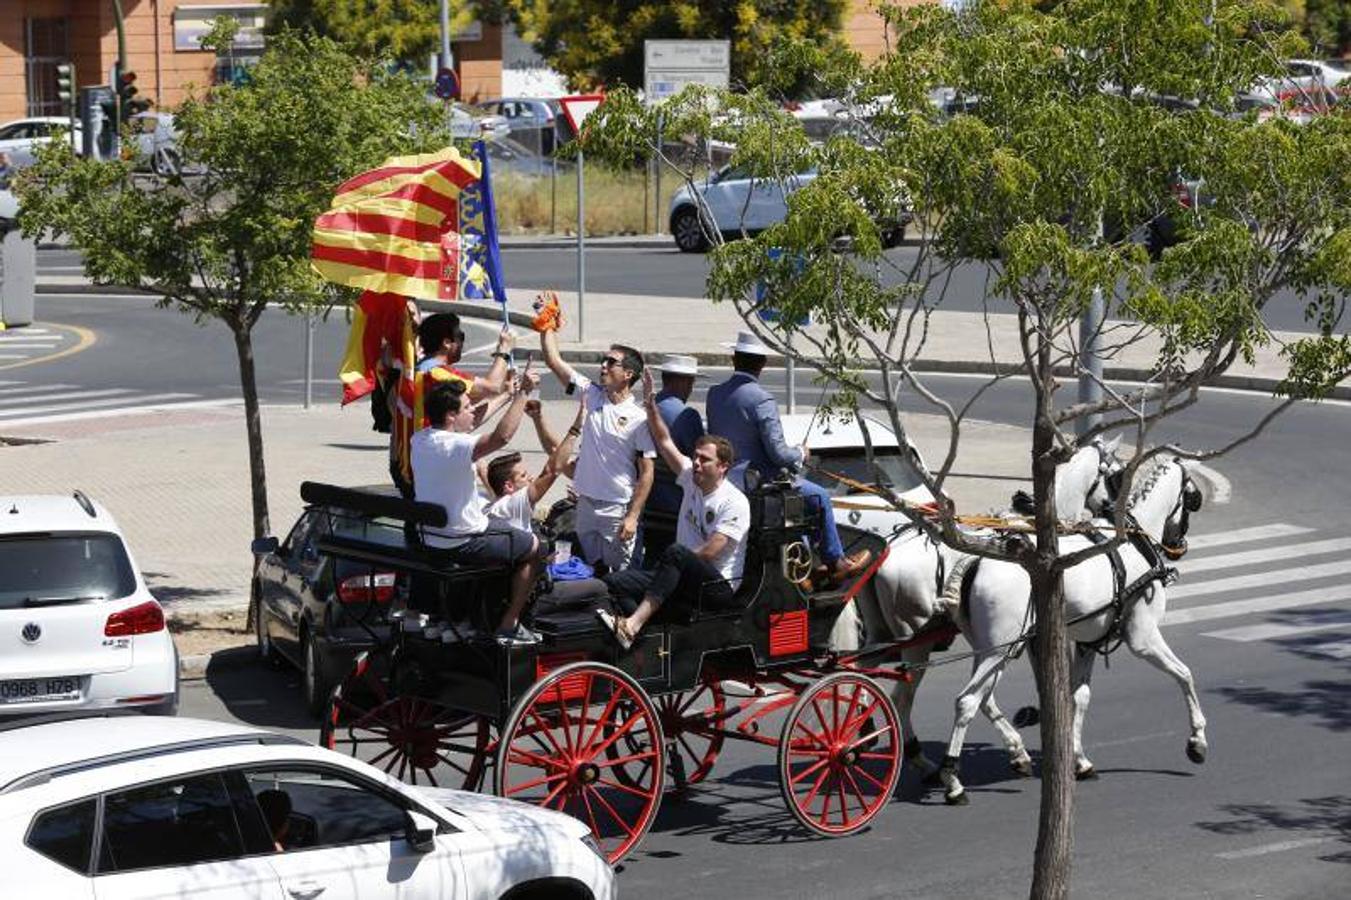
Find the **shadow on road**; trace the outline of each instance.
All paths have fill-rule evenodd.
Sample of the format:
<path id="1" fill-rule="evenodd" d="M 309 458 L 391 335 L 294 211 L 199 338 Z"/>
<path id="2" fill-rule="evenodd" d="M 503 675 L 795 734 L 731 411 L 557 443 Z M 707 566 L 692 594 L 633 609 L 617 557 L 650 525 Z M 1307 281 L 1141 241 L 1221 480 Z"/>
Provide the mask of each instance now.
<path id="1" fill-rule="evenodd" d="M 1351 864 L 1351 795 L 1332 795 L 1300 800 L 1297 806 L 1282 807 L 1271 804 L 1224 804 L 1217 809 L 1231 817 L 1227 820 L 1195 823 L 1198 828 L 1218 835 L 1229 836 L 1257 835 L 1273 831 L 1306 835 L 1311 838 L 1325 837 L 1347 848 L 1317 857 L 1320 861 Z"/>
<path id="2" fill-rule="evenodd" d="M 1332 677 L 1306 681 L 1296 691 L 1280 691 L 1256 686 L 1228 687 L 1218 691 L 1225 698 L 1269 712 L 1290 716 L 1307 717 L 1315 724 L 1337 732 L 1351 731 L 1351 663 L 1351 659 L 1333 655 L 1332 648 L 1351 644 L 1351 628 L 1320 631 L 1271 641 L 1282 649 L 1317 663 L 1321 672 Z M 1345 617 L 1345 611 L 1334 609 L 1292 610 L 1275 614 L 1267 620 L 1273 623 L 1302 625 L 1319 623 L 1320 617 L 1338 621 L 1336 617 Z"/>
<path id="3" fill-rule="evenodd" d="M 165 573 L 151 572 L 143 572 L 147 585 L 154 597 L 163 604 L 174 605 L 186 600 L 201 599 L 225 595 L 230 592 L 217 588 L 205 588 L 186 586 L 174 583 L 174 576 Z"/>
<path id="4" fill-rule="evenodd" d="M 308 740 L 316 740 L 318 735 L 318 722 L 308 714 L 303 703 L 299 673 L 287 667 L 267 665 L 259 662 L 256 649 L 250 645 L 217 652 L 213 654 L 205 672 L 206 685 L 234 718 L 246 724 L 261 727 L 286 729 L 305 733 Z"/>

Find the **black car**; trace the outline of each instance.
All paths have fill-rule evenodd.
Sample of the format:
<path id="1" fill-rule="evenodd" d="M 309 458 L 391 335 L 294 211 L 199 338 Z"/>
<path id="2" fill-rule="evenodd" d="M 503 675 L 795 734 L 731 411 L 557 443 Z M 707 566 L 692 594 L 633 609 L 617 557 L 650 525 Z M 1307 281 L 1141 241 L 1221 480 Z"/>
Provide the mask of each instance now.
<path id="1" fill-rule="evenodd" d="M 252 616 L 259 655 L 268 662 L 286 661 L 302 670 L 305 703 L 316 716 L 326 709 L 332 687 L 348 673 L 357 654 L 375 644 L 374 636 L 383 632 L 389 611 L 399 605 L 402 586 L 393 572 L 379 571 L 349 560 L 329 558 L 318 550 L 319 539 L 328 536 L 350 536 L 402 545 L 401 524 L 313 504 L 307 507 L 282 542 L 271 536 L 253 541 L 252 549 L 258 561 L 252 586 Z M 393 495 L 393 489 L 382 487 L 368 490 Z"/>

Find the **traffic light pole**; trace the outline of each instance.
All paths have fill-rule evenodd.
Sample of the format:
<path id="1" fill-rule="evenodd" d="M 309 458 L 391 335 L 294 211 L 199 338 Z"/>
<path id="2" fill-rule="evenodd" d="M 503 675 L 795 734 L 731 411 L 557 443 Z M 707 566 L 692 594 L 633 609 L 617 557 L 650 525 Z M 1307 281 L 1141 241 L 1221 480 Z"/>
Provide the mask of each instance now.
<path id="1" fill-rule="evenodd" d="M 118 45 L 116 67 L 117 77 L 113 82 L 112 87 L 117 98 L 117 114 L 114 125 L 120 125 L 121 119 L 120 99 L 121 75 L 126 69 L 126 49 L 124 19 L 121 0 L 112 0 Z"/>

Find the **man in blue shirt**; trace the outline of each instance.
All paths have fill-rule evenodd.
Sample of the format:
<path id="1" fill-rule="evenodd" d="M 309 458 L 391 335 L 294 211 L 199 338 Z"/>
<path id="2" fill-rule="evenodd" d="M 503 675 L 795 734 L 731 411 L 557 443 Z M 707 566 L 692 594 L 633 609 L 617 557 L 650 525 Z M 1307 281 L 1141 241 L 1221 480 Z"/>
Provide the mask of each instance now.
<path id="1" fill-rule="evenodd" d="M 708 431 L 727 438 L 733 445 L 738 463 L 727 476 L 739 487 L 744 487 L 746 469 L 753 469 L 765 480 L 776 477 L 783 469 L 797 474 L 810 455 L 807 446 L 791 447 L 785 441 L 776 401 L 759 383 L 759 376 L 766 362 L 769 351 L 751 331 L 741 331 L 735 343 L 726 345 L 733 350 L 733 374 L 728 380 L 709 389 L 706 401 Z M 819 511 L 821 527 L 816 536 L 816 548 L 832 581 L 843 581 L 863 571 L 871 560 L 871 552 L 865 549 L 846 555 L 839 537 L 829 494 L 817 484 L 799 476 L 794 483 L 810 506 Z"/>
<path id="2" fill-rule="evenodd" d="M 655 397 L 657 410 L 681 454 L 692 459 L 696 440 L 704 434 L 703 420 L 696 409 L 688 404 L 698 372 L 697 360 L 693 356 L 667 355 L 660 366 L 662 389 Z M 680 509 L 682 492 L 675 482 L 675 476 L 663 465 L 658 465 L 651 494 L 648 501 L 649 508 L 674 514 Z"/>

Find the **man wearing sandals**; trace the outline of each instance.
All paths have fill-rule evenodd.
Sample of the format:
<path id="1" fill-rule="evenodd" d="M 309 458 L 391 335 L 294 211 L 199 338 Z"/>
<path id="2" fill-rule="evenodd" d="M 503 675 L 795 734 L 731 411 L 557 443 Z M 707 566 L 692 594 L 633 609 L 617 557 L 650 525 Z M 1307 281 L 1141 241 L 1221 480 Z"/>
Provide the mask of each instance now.
<path id="1" fill-rule="evenodd" d="M 664 604 L 673 600 L 716 606 L 730 601 L 743 575 L 746 539 L 751 522 L 748 498 L 726 478 L 734 462 L 732 446 L 725 438 L 707 434 L 695 440 L 692 459 L 679 452 L 655 402 L 651 373 L 644 373 L 644 399 L 648 427 L 660 456 L 675 474 L 677 483 L 683 490 L 675 542 L 666 549 L 654 570 L 630 570 L 612 574 L 605 579 L 613 595 L 639 601 L 634 613 L 622 619 L 604 610 L 597 612 L 626 650 L 650 618 Z"/>

